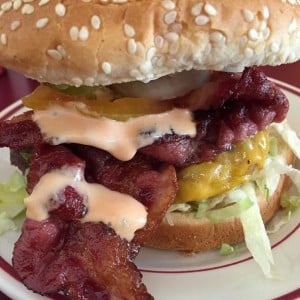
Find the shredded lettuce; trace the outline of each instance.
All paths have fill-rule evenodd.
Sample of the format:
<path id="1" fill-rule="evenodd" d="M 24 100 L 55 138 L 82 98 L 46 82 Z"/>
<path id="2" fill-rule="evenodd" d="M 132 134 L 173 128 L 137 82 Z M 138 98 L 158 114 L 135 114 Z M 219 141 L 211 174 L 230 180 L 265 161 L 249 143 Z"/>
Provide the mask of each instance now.
<path id="1" fill-rule="evenodd" d="M 250 208 L 246 210 L 241 213 L 240 218 L 242 224 L 245 237 L 245 242 L 254 259 L 258 264 L 261 268 L 266 277 L 271 278 L 273 277 L 272 271 L 272 267 L 274 263 L 270 242 L 266 232 L 264 224 L 261 216 L 257 198 L 254 185 L 250 183 L 244 184 L 244 188 L 249 198 L 253 204 Z"/>
<path id="2" fill-rule="evenodd" d="M 0 213 L 1 211 L 0 217 L 1 221 L 0 222 L 0 234 L 8 230 L 16 228 L 14 224 L 13 219 L 25 210 L 23 199 L 27 196 L 26 188 L 25 190 L 26 184 L 25 179 L 18 171 L 14 172 L 6 183 L 0 183 Z"/>
<path id="3" fill-rule="evenodd" d="M 223 243 L 220 249 L 220 254 L 224 256 L 230 255 L 230 254 L 234 253 L 235 250 L 234 247 L 226 243 Z"/>
<path id="4" fill-rule="evenodd" d="M 276 123 L 272 124 L 272 126 L 278 133 L 286 143 L 292 150 L 295 155 L 296 155 L 299 160 L 300 158 L 300 140 L 297 135 L 295 131 L 290 128 L 286 121 L 285 121 L 281 123 Z"/>
<path id="5" fill-rule="evenodd" d="M 175 204 L 171 205 L 166 213 L 166 219 L 168 223 L 170 226 L 174 226 L 174 223 L 172 218 L 171 213 L 172 212 L 176 211 L 187 212 L 191 210 L 191 205 L 187 203 L 178 203 L 180 204 Z"/>
<path id="6" fill-rule="evenodd" d="M 300 206 L 300 196 L 296 195 L 291 195 L 285 194 L 281 196 L 280 203 L 283 208 L 287 209 L 287 211 L 292 212 L 296 211 Z"/>
<path id="7" fill-rule="evenodd" d="M 177 203 L 179 204 L 175 204 L 171 205 L 169 209 L 168 210 L 169 213 L 175 211 L 187 212 L 188 211 L 191 209 L 191 205 L 190 205 L 187 203 Z"/>
<path id="8" fill-rule="evenodd" d="M 276 137 L 270 136 L 269 141 L 269 152 L 268 154 L 273 157 L 278 155 L 279 153 L 278 148 L 277 141 Z"/>
<path id="9" fill-rule="evenodd" d="M 0 235 L 7 231 L 12 230 L 16 230 L 16 226 L 14 222 L 7 216 L 6 212 L 1 212 L 0 215 Z"/>
<path id="10" fill-rule="evenodd" d="M 281 153 L 276 137 L 270 139 L 270 148 L 269 155 L 262 170 L 256 172 L 253 177 L 253 182 L 244 184 L 222 195 L 208 199 L 201 200 L 195 205 L 190 205 L 190 211 L 196 211 L 195 217 L 199 218 L 206 217 L 212 222 L 221 222 L 231 217 L 239 217 L 242 224 L 245 237 L 245 242 L 254 259 L 261 268 L 266 277 L 270 278 L 274 278 L 273 270 L 274 262 L 271 249 L 270 241 L 267 233 L 272 233 L 277 231 L 285 224 L 289 221 L 293 212 L 300 207 L 300 196 L 284 194 L 281 199 L 281 206 L 285 209 L 278 212 L 268 225 L 267 230 L 266 229 L 261 216 L 258 201 L 258 196 L 264 196 L 266 201 L 275 191 L 282 174 L 288 175 L 300 194 L 300 171 L 291 166 L 287 166 Z M 282 122 L 284 123 L 271 125 L 293 152 L 300 160 L 300 140 L 295 132 L 290 128 L 286 122 Z M 234 250 L 232 246 L 225 244 L 220 248 L 220 253 L 224 255 L 229 254 Z M 256 194 L 257 190 L 261 192 Z"/>
<path id="11" fill-rule="evenodd" d="M 205 217 L 206 214 L 209 208 L 209 204 L 208 201 L 200 201 L 198 202 L 197 211 L 195 217 L 200 219 L 204 217 Z"/>
<path id="12" fill-rule="evenodd" d="M 249 197 L 245 197 L 234 204 L 221 208 L 209 211 L 206 214 L 206 216 L 211 222 L 216 223 L 222 222 L 227 219 L 232 217 L 236 217 L 240 216 L 243 212 L 248 210 L 253 204 L 250 198 Z"/>

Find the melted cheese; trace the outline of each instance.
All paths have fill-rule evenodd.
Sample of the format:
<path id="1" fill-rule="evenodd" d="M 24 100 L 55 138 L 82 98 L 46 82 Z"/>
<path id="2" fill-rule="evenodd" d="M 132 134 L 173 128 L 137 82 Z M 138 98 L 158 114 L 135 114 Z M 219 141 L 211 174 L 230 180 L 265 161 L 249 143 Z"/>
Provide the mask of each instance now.
<path id="1" fill-rule="evenodd" d="M 157 139 L 166 134 L 170 134 L 175 133 L 179 135 L 188 135 L 192 137 L 196 136 L 196 126 L 192 119 L 191 112 L 185 109 L 174 109 L 163 113 L 147 115 L 129 119 L 128 121 L 122 122 L 103 117 L 99 118 L 94 118 L 82 114 L 73 107 L 53 106 L 45 110 L 34 112 L 33 119 L 38 125 L 45 138 L 53 144 L 70 143 L 77 143 L 96 147 L 107 151 L 120 160 L 126 161 L 131 159 L 139 148 L 152 144 Z"/>
<path id="2" fill-rule="evenodd" d="M 64 168 L 60 170 L 55 170 L 42 176 L 32 193 L 24 201 L 27 208 L 26 216 L 31 219 L 38 221 L 46 220 L 49 216 L 49 211 L 59 206 L 59 200 L 65 187 L 70 185 L 81 195 L 88 210 L 86 215 L 80 220 L 83 222 L 102 222 L 114 229 L 116 233 L 121 237 L 131 241 L 134 236 L 135 231 L 144 227 L 147 220 L 147 212 L 144 206 L 131 196 L 110 190 L 102 185 L 87 183 L 83 178 L 83 173 L 78 169 Z"/>

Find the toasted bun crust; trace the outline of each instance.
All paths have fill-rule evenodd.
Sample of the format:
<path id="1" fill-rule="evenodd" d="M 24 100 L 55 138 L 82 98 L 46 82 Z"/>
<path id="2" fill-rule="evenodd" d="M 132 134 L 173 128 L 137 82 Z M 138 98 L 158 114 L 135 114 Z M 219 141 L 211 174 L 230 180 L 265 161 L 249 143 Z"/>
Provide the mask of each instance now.
<path id="1" fill-rule="evenodd" d="M 14 1 L 0 0 L 0 65 L 13 69 L 39 81 L 56 84 L 83 85 L 105 85 L 136 80 L 147 81 L 180 71 L 193 69 L 226 70 L 242 70 L 245 66 L 258 65 L 276 65 L 298 60 L 300 56 L 300 0 L 254 0 L 250 1 L 240 0 L 212 0 L 208 1 L 188 0 L 74 0 L 48 0 Z"/>
<path id="2" fill-rule="evenodd" d="M 172 218 L 174 225 L 170 225 L 165 218 L 157 229 L 148 239 L 145 243 L 146 246 L 163 249 L 189 251 L 194 252 L 205 251 L 221 247 L 222 243 L 235 244 L 244 241 L 244 236 L 241 221 L 237 218 L 233 218 L 221 223 L 212 223 L 206 219 L 196 219 L 192 213 L 187 213 L 173 212 L 170 217 Z M 267 202 L 263 197 L 259 203 L 259 204 L 263 221 L 266 223 L 272 218 L 275 213 L 280 207 L 279 201 L 282 192 L 288 184 L 287 176 L 281 176 L 277 189 Z M 286 159 L 287 164 L 293 163 L 294 157 L 293 153 L 286 147 L 283 154 Z"/>

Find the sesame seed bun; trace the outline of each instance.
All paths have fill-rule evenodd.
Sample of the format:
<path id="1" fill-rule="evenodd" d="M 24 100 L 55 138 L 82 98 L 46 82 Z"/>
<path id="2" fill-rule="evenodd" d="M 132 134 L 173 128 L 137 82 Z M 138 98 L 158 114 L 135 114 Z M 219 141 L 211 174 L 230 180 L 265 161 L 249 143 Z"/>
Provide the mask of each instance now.
<path id="1" fill-rule="evenodd" d="M 152 247 L 160 249 L 177 250 L 196 252 L 205 251 L 217 248 L 220 248 L 223 243 L 236 244 L 244 241 L 244 235 L 242 225 L 239 218 L 232 218 L 220 223 L 211 223 L 207 218 L 198 219 L 194 218 L 194 213 L 171 212 L 170 217 L 173 223 L 171 226 L 165 217 L 163 221 L 153 234 L 144 242 L 146 246 Z M 265 224 L 269 221 L 280 208 L 280 198 L 283 191 L 288 187 L 290 182 L 285 175 L 281 175 L 277 188 L 267 201 L 264 197 L 260 197 L 259 204 L 262 218 Z M 287 165 L 291 164 L 294 160 L 294 155 L 288 147 L 284 144 L 281 145 L 282 155 L 285 159 Z"/>
<path id="2" fill-rule="evenodd" d="M 237 0 L 213 0 L 200 2 L 196 0 L 164 0 L 160 1 L 112 0 L 75 0 L 71 1 L 51 0 L 14 1 L 0 0 L 0 64 L 42 82 L 48 82 L 53 84 L 86 85 L 106 85 L 137 80 L 144 81 L 152 80 L 168 74 L 191 69 L 241 71 L 245 66 L 258 65 L 275 65 L 297 61 L 300 56 L 300 0 L 255 0 L 251 1 Z"/>

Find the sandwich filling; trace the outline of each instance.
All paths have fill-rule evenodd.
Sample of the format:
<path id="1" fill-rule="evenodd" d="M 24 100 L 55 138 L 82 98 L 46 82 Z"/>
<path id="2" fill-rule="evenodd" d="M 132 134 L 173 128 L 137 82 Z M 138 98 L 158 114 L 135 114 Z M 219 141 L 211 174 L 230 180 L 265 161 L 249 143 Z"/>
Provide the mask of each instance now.
<path id="1" fill-rule="evenodd" d="M 119 298 L 144 297 L 151 298 L 141 280 L 141 275 L 132 262 L 140 247 L 170 210 L 194 209 L 196 203 L 196 216 L 201 210 L 201 205 L 252 180 L 265 166 L 272 144 L 269 134 L 270 123 L 284 121 L 288 110 L 288 99 L 258 68 L 247 68 L 242 74 L 214 73 L 192 91 L 164 101 L 142 98 L 123 98 L 124 87 L 98 88 L 82 92 L 67 88 L 42 86 L 22 101 L 31 110 L 20 116 L 0 124 L 0 146 L 11 148 L 11 162 L 27 173 L 27 190 L 29 195 L 25 200 L 27 213 L 21 236 L 15 246 L 13 264 L 20 277 L 29 288 L 41 294 L 63 292 L 75 299 L 96 294 Z M 238 201 L 242 208 L 228 206 L 229 210 L 246 211 L 257 218 L 258 205 L 253 205 L 251 186 L 246 187 L 249 201 Z M 106 269 L 117 265 L 118 271 L 114 278 Z M 258 218 L 259 230 L 263 227 L 262 220 Z M 269 274 L 266 266 L 263 271 Z M 81 285 L 76 284 L 80 278 Z"/>

